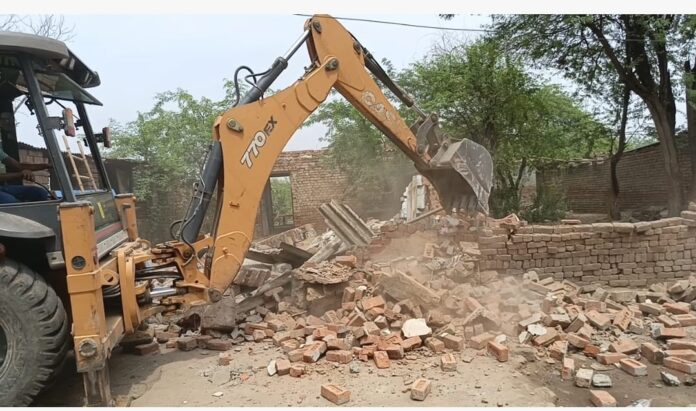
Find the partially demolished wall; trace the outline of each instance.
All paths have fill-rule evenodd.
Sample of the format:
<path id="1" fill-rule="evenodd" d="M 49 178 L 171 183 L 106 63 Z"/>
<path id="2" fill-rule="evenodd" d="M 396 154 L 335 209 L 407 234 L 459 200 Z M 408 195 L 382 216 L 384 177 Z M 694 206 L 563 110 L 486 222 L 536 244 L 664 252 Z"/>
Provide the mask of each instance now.
<path id="1" fill-rule="evenodd" d="M 568 280 L 581 284 L 595 283 L 618 287 L 630 286 L 634 287 L 688 277 L 696 268 L 696 210 L 689 209 L 677 217 L 648 222 L 628 223 L 606 223 L 550 226 L 539 225 L 521 226 L 511 233 L 504 229 L 494 229 L 480 234 L 481 270 L 495 270 L 504 275 L 516 275 L 532 269 L 541 274 L 551 275 L 557 280 Z"/>

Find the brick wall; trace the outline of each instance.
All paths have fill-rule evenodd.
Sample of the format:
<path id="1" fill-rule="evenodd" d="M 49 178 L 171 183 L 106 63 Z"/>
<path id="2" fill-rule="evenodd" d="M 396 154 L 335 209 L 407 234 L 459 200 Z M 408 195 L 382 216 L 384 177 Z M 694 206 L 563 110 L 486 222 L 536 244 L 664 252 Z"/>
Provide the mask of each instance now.
<path id="1" fill-rule="evenodd" d="M 682 211 L 682 217 L 677 217 L 648 222 L 630 223 L 603 223 L 579 225 L 544 226 L 537 225 L 521 227 L 509 237 L 504 229 L 489 230 L 488 234 L 479 236 L 479 244 L 482 257 L 481 270 L 495 270 L 502 274 L 515 275 L 534 269 L 540 274 L 552 275 L 556 280 L 567 279 L 579 284 L 598 283 L 614 286 L 643 286 L 651 283 L 687 277 L 696 271 L 696 207 L 692 202 L 691 211 Z"/>
<path id="2" fill-rule="evenodd" d="M 627 152 L 623 156 L 617 167 L 617 174 L 620 186 L 620 207 L 622 211 L 644 209 L 650 207 L 667 207 L 667 189 L 664 162 L 659 144 L 654 144 Z M 608 158 L 573 166 L 569 164 L 560 167 L 541 170 L 537 172 L 537 186 L 539 190 L 553 186 L 565 195 L 569 210 L 579 213 L 604 213 L 608 211 L 608 198 L 610 190 L 610 170 Z M 679 136 L 677 140 L 678 158 L 682 177 L 683 191 L 687 193 L 692 165 L 688 157 L 688 141 L 686 136 Z"/>
<path id="3" fill-rule="evenodd" d="M 47 149 L 36 147 L 20 142 L 19 147 L 19 162 L 23 163 L 38 164 L 44 164 L 49 162 L 49 157 Z M 86 153 L 86 157 L 98 188 L 102 188 L 101 182 L 97 168 L 91 156 Z M 74 189 L 79 191 L 79 186 L 76 179 L 73 175 L 72 166 L 66 153 L 63 151 L 63 159 L 71 179 Z M 51 179 L 49 175 L 49 170 L 35 172 L 36 180 L 40 184 L 48 185 Z M 87 171 L 82 162 L 78 160 L 74 160 L 79 173 L 86 176 L 88 175 Z M 92 189 L 92 185 L 83 179 L 83 185 L 86 191 Z M 58 190 L 57 180 L 56 184 L 49 188 Z"/>

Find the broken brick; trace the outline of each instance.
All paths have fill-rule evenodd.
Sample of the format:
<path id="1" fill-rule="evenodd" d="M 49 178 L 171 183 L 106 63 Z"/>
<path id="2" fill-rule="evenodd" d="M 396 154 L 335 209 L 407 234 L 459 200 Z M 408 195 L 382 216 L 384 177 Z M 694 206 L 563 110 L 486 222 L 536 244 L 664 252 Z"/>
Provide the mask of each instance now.
<path id="1" fill-rule="evenodd" d="M 547 326 L 546 330 L 547 332 L 543 335 L 538 336 L 533 339 L 533 342 L 535 345 L 544 346 L 548 345 L 555 341 L 559 336 L 557 331 L 553 328 L 548 328 Z"/>
<path id="2" fill-rule="evenodd" d="M 603 330 L 607 329 L 611 325 L 611 321 L 609 317 L 596 311 L 597 310 L 592 310 L 585 313 L 585 315 L 590 323 L 596 328 Z"/>
<path id="3" fill-rule="evenodd" d="M 457 370 L 457 360 L 455 356 L 453 354 L 449 353 L 450 354 L 446 354 L 441 357 L 441 369 L 444 371 L 452 371 L 452 372 Z"/>
<path id="4" fill-rule="evenodd" d="M 232 348 L 232 344 L 230 340 L 215 339 L 211 339 L 206 342 L 205 347 L 206 348 L 210 350 L 222 351 L 226 351 Z"/>
<path id="5" fill-rule="evenodd" d="M 389 359 L 400 359 L 404 358 L 404 351 L 403 347 L 399 344 L 392 344 L 387 346 L 384 350 L 387 354 Z"/>
<path id="6" fill-rule="evenodd" d="M 696 325 L 696 316 L 692 314 L 688 313 L 690 314 L 678 314 L 673 316 L 674 319 L 678 322 L 681 327 L 688 327 Z"/>
<path id="7" fill-rule="evenodd" d="M 276 370 L 278 375 L 280 376 L 289 374 L 291 366 L 291 364 L 289 360 L 282 358 L 276 360 Z"/>
<path id="8" fill-rule="evenodd" d="M 613 325 L 617 327 L 622 331 L 626 332 L 628 329 L 633 318 L 633 313 L 627 308 L 625 308 L 616 314 L 613 320 Z"/>
<path id="9" fill-rule="evenodd" d="M 675 357 L 683 359 L 689 361 L 696 361 L 696 352 L 689 349 L 669 349 L 664 351 L 664 355 L 667 357 Z"/>
<path id="10" fill-rule="evenodd" d="M 674 303 L 664 303 L 663 306 L 668 313 L 675 314 L 689 314 L 690 310 L 690 304 L 683 302 L 676 302 Z"/>
<path id="11" fill-rule="evenodd" d="M 363 310 L 367 311 L 375 307 L 384 307 L 386 304 L 384 298 L 380 295 L 368 298 L 364 298 L 361 302 Z"/>
<path id="12" fill-rule="evenodd" d="M 491 354 L 500 362 L 507 362 L 509 358 L 509 348 L 495 341 L 489 341 L 487 345 L 488 351 Z"/>
<path id="13" fill-rule="evenodd" d="M 331 351 L 327 351 L 325 359 L 330 362 L 336 362 L 342 364 L 347 364 L 352 360 L 353 356 L 352 352 L 347 350 L 335 350 Z"/>
<path id="14" fill-rule="evenodd" d="M 454 335 L 448 334 L 441 337 L 441 338 L 446 348 L 458 351 L 460 351 L 464 349 L 466 343 L 464 338 Z"/>
<path id="15" fill-rule="evenodd" d="M 303 361 L 309 363 L 313 363 L 317 361 L 326 350 L 326 343 L 322 341 L 316 341 L 311 344 L 303 349 Z"/>
<path id="16" fill-rule="evenodd" d="M 422 342 L 421 338 L 417 336 L 416 336 L 405 339 L 401 343 L 401 345 L 405 351 L 409 351 L 415 348 L 417 348 L 421 346 Z"/>
<path id="17" fill-rule="evenodd" d="M 289 374 L 290 376 L 299 378 L 300 377 L 304 374 L 305 370 L 305 366 L 302 364 L 292 364 L 289 370 Z"/>
<path id="18" fill-rule="evenodd" d="M 304 354 L 304 350 L 302 349 L 296 349 L 289 352 L 288 353 L 288 360 L 291 362 L 298 362 L 303 360 Z"/>
<path id="19" fill-rule="evenodd" d="M 354 255 L 345 255 L 341 256 L 336 256 L 333 261 L 337 264 L 345 266 L 351 268 L 355 268 L 357 264 L 357 257 Z"/>
<path id="20" fill-rule="evenodd" d="M 229 365 L 231 362 L 233 358 L 232 353 L 228 352 L 223 352 L 218 354 L 218 365 L 223 366 Z"/>
<path id="21" fill-rule="evenodd" d="M 621 339 L 609 345 L 610 351 L 617 352 L 615 353 L 632 354 L 638 352 L 639 346 L 634 341 L 626 339 Z"/>
<path id="22" fill-rule="evenodd" d="M 190 351 L 198 347 L 198 344 L 196 340 L 190 337 L 181 337 L 177 339 L 177 348 L 182 351 Z"/>
<path id="23" fill-rule="evenodd" d="M 657 347 L 653 344 L 648 342 L 643 342 L 640 347 L 641 356 L 645 358 L 650 362 L 654 364 L 662 364 L 664 357 L 664 352 Z"/>
<path id="24" fill-rule="evenodd" d="M 391 367 L 390 366 L 390 361 L 388 355 L 385 351 L 375 351 L 373 355 L 373 357 L 376 367 L 382 369 Z"/>
<path id="25" fill-rule="evenodd" d="M 664 324 L 665 327 L 670 328 L 675 328 L 680 326 L 680 322 L 668 315 L 661 315 L 657 317 L 657 319 L 660 323 Z"/>
<path id="26" fill-rule="evenodd" d="M 657 316 L 661 315 L 665 313 L 665 309 L 661 306 L 657 304 L 651 303 L 641 303 L 637 305 L 641 312 L 652 315 Z"/>
<path id="27" fill-rule="evenodd" d="M 590 398 L 593 405 L 597 407 L 616 407 L 617 403 L 615 398 L 610 394 L 606 391 L 602 390 L 590 390 Z"/>
<path id="28" fill-rule="evenodd" d="M 482 334 L 472 337 L 468 344 L 469 347 L 476 349 L 482 349 L 486 347 L 489 341 L 495 340 L 495 336 L 487 332 Z"/>
<path id="29" fill-rule="evenodd" d="M 590 344 L 590 340 L 587 339 L 583 337 L 573 333 L 568 333 L 570 334 L 566 334 L 566 340 L 572 346 L 577 348 L 582 349 L 589 344 Z"/>
<path id="30" fill-rule="evenodd" d="M 564 380 L 568 380 L 572 379 L 575 368 L 575 363 L 573 359 L 569 358 L 564 358 L 562 364 L 561 379 Z"/>
<path id="31" fill-rule="evenodd" d="M 435 353 L 439 353 L 444 351 L 445 347 L 444 343 L 440 340 L 433 337 L 430 337 L 425 340 L 425 344 L 431 351 Z"/>
<path id="32" fill-rule="evenodd" d="M 659 339 L 683 338 L 687 337 L 685 331 L 682 327 L 676 328 L 666 328 L 662 324 L 654 330 L 654 338 Z"/>
<path id="33" fill-rule="evenodd" d="M 592 369 L 585 368 L 581 368 L 576 371 L 575 377 L 575 385 L 579 387 L 584 388 L 590 387 L 593 374 L 594 373 Z"/>

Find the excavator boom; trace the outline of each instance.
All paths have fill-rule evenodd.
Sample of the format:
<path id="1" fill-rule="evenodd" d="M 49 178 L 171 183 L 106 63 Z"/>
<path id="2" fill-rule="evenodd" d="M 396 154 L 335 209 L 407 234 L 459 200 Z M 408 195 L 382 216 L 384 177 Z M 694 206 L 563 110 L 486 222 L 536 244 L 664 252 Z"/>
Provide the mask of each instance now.
<path id="1" fill-rule="evenodd" d="M 180 295 L 169 298 L 192 302 L 203 297 L 211 302 L 219 300 L 238 272 L 251 243 L 258 206 L 273 166 L 287 142 L 308 117 L 324 102 L 333 88 L 340 93 L 413 161 L 416 169 L 431 181 L 445 210 L 478 211 L 487 213 L 493 171 L 491 157 L 485 148 L 470 140 L 454 140 L 440 130 L 436 115 L 426 115 L 402 89 L 390 79 L 373 56 L 335 19 L 326 15 L 316 15 L 306 21 L 304 33 L 283 57 L 279 57 L 272 66 L 240 100 L 237 105 L 221 115 L 214 124 L 213 142 L 190 208 L 180 226 L 179 241 L 167 245 L 179 252 L 179 265 L 184 277 L 176 287 L 197 290 L 195 299 Z M 262 95 L 286 67 L 288 60 L 303 44 L 307 45 L 311 64 L 304 76 L 289 87 L 267 97 Z M 407 106 L 417 111 L 419 118 L 414 125 L 408 126 L 374 79 L 378 80 Z M 211 237 L 198 235 L 215 187 L 218 195 L 215 227 Z M 205 255 L 204 262 L 191 256 L 195 255 Z"/>

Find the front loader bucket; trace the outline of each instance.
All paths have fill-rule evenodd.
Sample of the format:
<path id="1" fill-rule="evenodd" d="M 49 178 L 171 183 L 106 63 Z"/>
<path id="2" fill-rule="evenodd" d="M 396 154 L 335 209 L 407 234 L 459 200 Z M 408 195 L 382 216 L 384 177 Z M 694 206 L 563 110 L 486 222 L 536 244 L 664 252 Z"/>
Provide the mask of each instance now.
<path id="1" fill-rule="evenodd" d="M 488 203 L 493 181 L 493 163 L 490 153 L 481 145 L 467 139 L 455 142 L 450 140 L 441 146 L 437 153 L 432 157 L 428 168 L 420 170 L 431 182 L 438 192 L 440 201 L 447 212 L 455 208 L 461 210 L 469 212 L 478 211 L 488 214 L 489 208 Z"/>

